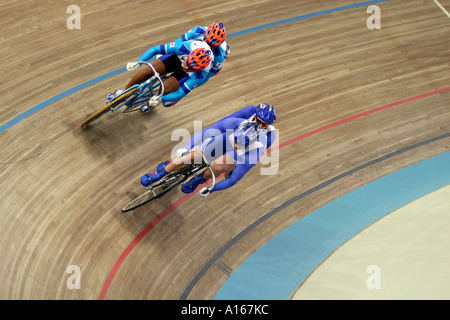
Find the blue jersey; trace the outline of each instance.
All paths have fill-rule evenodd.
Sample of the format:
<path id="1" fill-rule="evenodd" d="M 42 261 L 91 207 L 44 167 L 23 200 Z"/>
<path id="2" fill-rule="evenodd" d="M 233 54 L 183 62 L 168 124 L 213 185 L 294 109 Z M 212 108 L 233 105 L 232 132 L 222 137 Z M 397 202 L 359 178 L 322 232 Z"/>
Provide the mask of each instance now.
<path id="1" fill-rule="evenodd" d="M 235 167 L 229 178 L 223 180 L 217 183 L 211 192 L 226 189 L 234 185 L 252 168 L 256 165 L 260 158 L 264 153 L 272 144 L 276 136 L 275 128 L 271 125 L 265 129 L 260 129 L 260 133 L 258 137 L 258 141 L 253 144 L 248 148 L 244 150 L 235 150 L 233 136 L 235 126 L 251 121 L 255 114 L 256 106 L 248 106 L 226 117 L 209 127 L 195 134 L 185 148 L 189 150 L 197 145 L 200 146 L 206 141 L 209 145 L 205 146 L 208 153 L 214 152 L 214 156 L 228 155 L 234 159 L 235 163 Z"/>
<path id="2" fill-rule="evenodd" d="M 214 55 L 214 61 L 209 74 L 208 75 L 208 80 L 212 76 L 218 73 L 222 68 L 227 57 L 227 53 L 229 47 L 225 40 L 221 45 L 217 47 L 211 49 Z M 203 26 L 198 26 L 193 28 L 175 41 L 184 41 L 195 40 L 204 41 L 207 27 Z"/>
<path id="3" fill-rule="evenodd" d="M 206 48 L 210 50 L 209 46 L 205 42 L 194 40 L 188 41 L 178 41 L 153 47 L 149 49 L 140 57 L 138 61 L 147 61 L 157 55 L 176 54 L 181 61 L 185 60 L 191 51 L 197 48 Z M 164 106 L 168 106 L 184 97 L 195 88 L 204 84 L 210 77 L 210 72 L 213 62 L 211 62 L 209 66 L 203 70 L 196 72 L 188 73 L 189 77 L 180 87 L 177 91 L 162 96 L 162 101 Z"/>

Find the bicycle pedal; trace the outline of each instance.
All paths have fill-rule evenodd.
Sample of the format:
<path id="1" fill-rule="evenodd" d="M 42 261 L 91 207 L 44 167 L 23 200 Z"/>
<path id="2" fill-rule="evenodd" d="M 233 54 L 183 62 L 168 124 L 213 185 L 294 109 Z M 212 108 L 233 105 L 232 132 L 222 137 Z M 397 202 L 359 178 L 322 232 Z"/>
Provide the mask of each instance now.
<path id="1" fill-rule="evenodd" d="M 157 197 L 156 193 L 155 194 L 154 189 L 151 190 L 154 196 Z M 159 198 L 155 198 L 157 199 Z"/>
<path id="2" fill-rule="evenodd" d="M 143 113 L 149 113 L 151 109 L 152 109 L 154 108 L 150 108 L 147 104 L 144 104 L 140 106 L 140 111 Z"/>

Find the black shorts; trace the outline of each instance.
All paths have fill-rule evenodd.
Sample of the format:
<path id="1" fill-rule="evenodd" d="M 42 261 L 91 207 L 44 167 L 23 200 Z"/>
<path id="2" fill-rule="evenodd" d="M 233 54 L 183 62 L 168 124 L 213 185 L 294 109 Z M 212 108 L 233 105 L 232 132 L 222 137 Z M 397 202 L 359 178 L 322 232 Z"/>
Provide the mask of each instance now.
<path id="1" fill-rule="evenodd" d="M 177 55 L 175 54 L 171 54 L 169 55 L 163 55 L 163 56 L 159 58 L 164 64 L 166 68 L 166 72 L 169 73 L 173 72 L 172 76 L 173 76 L 179 81 L 187 77 L 188 77 L 187 73 L 183 71 L 181 62 Z"/>

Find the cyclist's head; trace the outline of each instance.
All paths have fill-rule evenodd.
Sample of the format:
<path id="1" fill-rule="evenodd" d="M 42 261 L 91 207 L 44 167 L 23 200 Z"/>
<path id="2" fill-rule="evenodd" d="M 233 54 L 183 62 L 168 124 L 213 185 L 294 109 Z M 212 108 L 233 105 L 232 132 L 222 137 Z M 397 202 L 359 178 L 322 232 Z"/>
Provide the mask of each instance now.
<path id="1" fill-rule="evenodd" d="M 266 127 L 276 121 L 276 112 L 273 106 L 269 104 L 263 103 L 264 104 L 259 104 L 256 109 L 256 121 L 264 127 Z"/>
<path id="2" fill-rule="evenodd" d="M 210 63 L 212 59 L 212 55 L 211 51 L 204 48 L 197 48 L 192 51 L 191 51 L 186 60 L 188 68 L 193 70 L 198 71 L 205 69 Z"/>
<path id="3" fill-rule="evenodd" d="M 216 47 L 222 44 L 226 37 L 226 30 L 223 24 L 221 23 L 216 23 L 214 22 L 206 28 L 205 39 L 206 43 L 212 47 Z"/>
<path id="4" fill-rule="evenodd" d="M 249 123 L 245 124 L 240 123 L 242 124 L 237 125 L 234 130 L 234 140 L 237 144 L 238 146 L 242 146 L 247 147 L 252 144 L 257 140 L 259 131 L 257 129 L 254 124 Z"/>

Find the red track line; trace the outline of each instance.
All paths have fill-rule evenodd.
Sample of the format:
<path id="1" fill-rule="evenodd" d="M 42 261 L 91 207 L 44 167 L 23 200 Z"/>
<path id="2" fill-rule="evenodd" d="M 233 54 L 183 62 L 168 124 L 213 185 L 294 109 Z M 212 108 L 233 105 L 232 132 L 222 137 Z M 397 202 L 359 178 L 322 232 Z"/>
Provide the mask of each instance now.
<path id="1" fill-rule="evenodd" d="M 98 300 L 103 300 L 115 275 L 122 263 L 128 255 L 134 248 L 151 229 L 159 223 L 162 219 L 196 193 L 191 193 L 193 194 L 188 194 L 179 199 L 158 216 L 143 230 L 139 234 L 128 246 L 120 256 L 114 265 L 107 278 L 104 284 Z"/>
<path id="2" fill-rule="evenodd" d="M 289 140 L 276 146 L 272 147 L 270 151 L 274 151 L 275 150 L 280 149 L 288 145 L 318 133 L 345 123 L 362 117 L 380 111 L 409 102 L 430 96 L 447 91 L 450 91 L 450 87 L 430 92 L 398 101 L 357 114 L 319 128 Z"/>
<path id="3" fill-rule="evenodd" d="M 99 300 L 103 300 L 105 297 L 111 283 L 114 277 L 121 265 L 128 255 L 147 233 L 171 212 L 178 207 L 195 194 L 201 187 L 199 186 L 195 192 L 185 195 L 174 203 L 158 216 L 142 231 L 139 234 L 128 246 L 120 256 L 111 270 L 102 288 L 99 298 Z M 419 95 L 405 99 L 379 107 L 363 112 L 324 126 L 289 140 L 277 146 L 271 148 L 268 153 L 281 148 L 308 137 L 326 130 L 373 113 L 380 111 L 409 102 L 444 92 L 450 91 L 450 87 L 445 88 Z"/>

